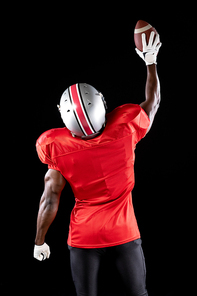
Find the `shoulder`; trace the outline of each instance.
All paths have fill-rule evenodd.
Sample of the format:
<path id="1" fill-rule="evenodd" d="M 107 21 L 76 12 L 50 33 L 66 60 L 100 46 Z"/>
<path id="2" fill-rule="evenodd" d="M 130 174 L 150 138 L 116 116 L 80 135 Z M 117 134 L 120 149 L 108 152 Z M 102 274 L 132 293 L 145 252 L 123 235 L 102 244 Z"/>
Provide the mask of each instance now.
<path id="1" fill-rule="evenodd" d="M 57 169 L 56 162 L 55 164 L 54 158 L 59 154 L 61 145 L 61 140 L 62 138 L 65 142 L 69 136 L 69 131 L 65 128 L 59 128 L 55 129 L 52 129 L 45 132 L 39 137 L 36 143 L 36 149 L 39 157 L 42 162 L 51 166 L 49 167 Z"/>
<path id="2" fill-rule="evenodd" d="M 56 141 L 58 141 L 58 138 L 64 136 L 65 138 L 68 134 L 69 136 L 69 132 L 67 128 L 55 128 L 57 129 L 52 129 L 45 132 L 41 134 L 39 138 L 37 139 L 36 146 L 45 146 L 50 144 Z"/>
<path id="3" fill-rule="evenodd" d="M 144 137 L 146 133 L 150 123 L 150 121 L 147 115 L 140 105 L 134 104 L 125 104 L 115 109 L 110 113 L 109 113 L 107 117 L 108 126 L 109 130 L 111 127 L 114 131 L 116 126 L 117 127 L 121 128 L 123 133 L 123 126 L 127 133 L 132 133 L 136 132 L 137 141 L 138 141 L 143 137 Z"/>
<path id="4" fill-rule="evenodd" d="M 140 106 L 141 105 L 133 104 L 127 104 L 120 106 L 116 108 L 111 112 L 108 115 L 107 113 L 107 117 L 109 120 L 121 122 L 129 122 L 131 121 L 138 116 L 142 109 Z"/>

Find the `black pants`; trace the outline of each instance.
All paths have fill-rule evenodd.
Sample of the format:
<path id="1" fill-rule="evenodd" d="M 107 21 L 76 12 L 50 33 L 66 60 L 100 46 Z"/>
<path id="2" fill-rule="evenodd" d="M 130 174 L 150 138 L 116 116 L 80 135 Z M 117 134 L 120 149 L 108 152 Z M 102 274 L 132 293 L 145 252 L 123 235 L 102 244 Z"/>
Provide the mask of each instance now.
<path id="1" fill-rule="evenodd" d="M 92 249 L 88 249 L 76 248 L 68 246 L 70 251 L 71 271 L 77 294 L 77 296 L 97 296 L 97 289 L 98 273 L 101 260 L 104 255 L 108 255 L 110 253 L 123 282 L 129 296 L 148 296 L 146 288 L 146 270 L 144 257 L 143 252 L 141 245 L 141 239 L 137 239 L 128 243 L 112 247 Z"/>

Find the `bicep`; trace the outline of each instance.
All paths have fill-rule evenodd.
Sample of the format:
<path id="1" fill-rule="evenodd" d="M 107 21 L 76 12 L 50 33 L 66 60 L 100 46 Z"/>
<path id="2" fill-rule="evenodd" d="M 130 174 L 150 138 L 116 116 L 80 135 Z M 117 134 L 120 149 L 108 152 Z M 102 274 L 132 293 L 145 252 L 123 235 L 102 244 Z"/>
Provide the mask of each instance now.
<path id="1" fill-rule="evenodd" d="M 44 192 L 45 198 L 54 199 L 59 199 L 62 191 L 65 186 L 66 182 L 65 178 L 63 177 L 59 171 L 53 169 L 49 169 L 46 174 L 44 179 L 45 181 L 45 187 Z"/>

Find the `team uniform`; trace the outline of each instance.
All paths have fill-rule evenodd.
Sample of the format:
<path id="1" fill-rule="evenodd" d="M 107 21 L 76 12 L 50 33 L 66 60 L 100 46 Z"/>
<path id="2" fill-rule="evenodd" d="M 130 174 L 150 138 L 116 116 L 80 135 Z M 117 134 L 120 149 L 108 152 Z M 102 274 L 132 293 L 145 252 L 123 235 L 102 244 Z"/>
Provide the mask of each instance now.
<path id="1" fill-rule="evenodd" d="M 121 106 L 106 115 L 107 106 L 103 94 L 87 83 L 77 83 L 67 88 L 62 95 L 58 107 L 62 120 L 67 128 L 52 129 L 42 134 L 37 141 L 36 145 L 39 158 L 43 163 L 48 164 L 48 168 L 59 171 L 71 185 L 75 198 L 75 205 L 71 213 L 68 240 L 68 247 L 70 251 L 71 268 L 73 280 L 76 288 L 77 296 L 97 296 L 98 288 L 98 273 L 101 259 L 107 254 L 113 257 L 113 261 L 125 285 L 129 296 L 148 296 L 146 288 L 146 269 L 139 231 L 133 207 L 131 192 L 135 184 L 134 176 L 135 146 L 145 136 L 151 121 L 145 112 L 139 105 L 129 104 Z M 145 32 L 142 36 L 142 52 L 136 48 L 136 51 L 148 66 L 156 63 L 158 51 L 161 45 L 158 33 L 154 41 L 154 34 L 152 31 L 147 45 Z M 41 246 L 34 245 L 34 257 L 39 260 L 49 258 L 50 252 L 49 246 L 45 243 Z"/>
<path id="2" fill-rule="evenodd" d="M 48 164 L 48 168 L 58 170 L 71 185 L 75 198 L 76 202 L 71 214 L 68 241 L 68 245 L 72 247 L 83 248 L 101 248 L 123 244 L 140 238 L 140 234 L 136 220 L 133 207 L 131 193 L 134 186 L 134 165 L 135 155 L 134 151 L 137 143 L 145 136 L 149 123 L 149 119 L 145 112 L 139 105 L 129 104 L 118 107 L 107 115 L 107 120 L 105 129 L 98 137 L 85 141 L 71 135 L 70 131 L 66 128 L 52 129 L 42 134 L 39 138 L 36 144 L 38 154 L 40 159 L 43 163 Z"/>

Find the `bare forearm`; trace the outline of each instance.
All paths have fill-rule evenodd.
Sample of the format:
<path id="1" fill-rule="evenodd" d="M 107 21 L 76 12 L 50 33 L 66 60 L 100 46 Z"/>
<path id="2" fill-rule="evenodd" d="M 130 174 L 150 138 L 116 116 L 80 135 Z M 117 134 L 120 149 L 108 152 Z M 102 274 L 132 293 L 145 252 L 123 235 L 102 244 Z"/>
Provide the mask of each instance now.
<path id="1" fill-rule="evenodd" d="M 153 32 L 152 31 L 149 39 L 147 44 L 146 39 L 146 33 L 142 34 L 142 42 L 143 48 L 140 52 L 137 48 L 136 51 L 140 57 L 144 60 L 146 65 L 147 65 L 147 77 L 145 90 L 145 94 L 146 100 L 139 105 L 144 109 L 150 120 L 149 128 L 148 128 L 147 132 L 149 131 L 153 123 L 155 115 L 158 109 L 160 102 L 160 84 L 159 79 L 157 73 L 156 62 L 158 53 L 161 46 L 161 42 L 159 40 L 159 35 Z M 155 38 L 154 40 L 154 36 L 155 34 Z"/>
<path id="2" fill-rule="evenodd" d="M 160 84 L 157 72 L 156 66 L 154 63 L 153 65 L 147 66 L 147 78 L 145 91 L 146 101 L 149 102 L 150 102 L 149 107 L 149 112 L 151 112 L 151 108 L 153 110 L 157 105 L 157 109 L 158 108 L 160 101 Z"/>
<path id="3" fill-rule="evenodd" d="M 50 203 L 52 202 L 47 202 L 47 200 L 41 201 L 40 206 L 37 219 L 37 230 L 35 242 L 36 245 L 41 245 L 43 244 L 45 240 L 45 236 L 49 228 L 49 227 L 55 218 L 58 210 L 58 205 L 60 204 Z"/>
<path id="4" fill-rule="evenodd" d="M 66 183 L 66 181 L 59 171 L 53 170 L 54 169 L 49 169 L 45 176 L 45 187 L 40 203 L 37 220 L 37 230 L 35 242 L 36 245 L 41 245 L 44 243 L 46 234 L 49 228 L 49 227 L 55 218 L 58 210 L 60 199 L 61 193 Z"/>

